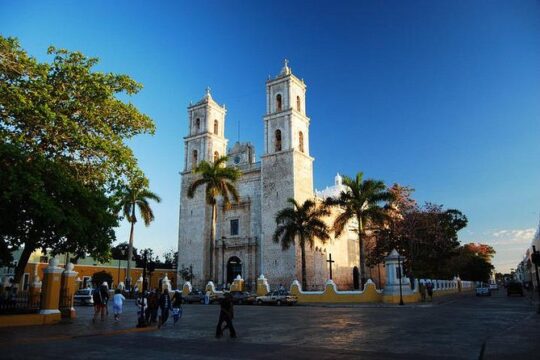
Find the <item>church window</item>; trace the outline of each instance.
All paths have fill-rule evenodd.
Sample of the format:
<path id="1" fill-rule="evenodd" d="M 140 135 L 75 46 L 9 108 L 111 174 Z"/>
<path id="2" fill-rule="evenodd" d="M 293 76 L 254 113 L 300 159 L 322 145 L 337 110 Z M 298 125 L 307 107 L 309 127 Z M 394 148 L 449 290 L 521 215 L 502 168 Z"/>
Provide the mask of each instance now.
<path id="1" fill-rule="evenodd" d="M 296 99 L 297 111 L 301 112 L 301 103 L 300 96 L 297 96 Z"/>
<path id="2" fill-rule="evenodd" d="M 197 132 L 200 131 L 200 120 L 198 117 L 195 121 L 195 128 Z"/>
<path id="3" fill-rule="evenodd" d="M 218 162 L 217 161 L 219 158 L 219 154 L 216 150 L 214 153 L 214 162 Z"/>
<path id="4" fill-rule="evenodd" d="M 304 152 L 304 140 L 303 133 L 301 130 L 299 133 L 299 150 L 302 152 Z"/>
<path id="5" fill-rule="evenodd" d="M 218 129 L 219 131 L 218 126 L 218 120 L 214 120 L 214 134 L 218 134 Z"/>
<path id="6" fill-rule="evenodd" d="M 230 221 L 230 234 L 231 236 L 235 236 L 239 235 L 239 219 L 233 219 L 231 220 Z"/>
<path id="7" fill-rule="evenodd" d="M 281 111 L 282 109 L 282 98 L 281 94 L 278 94 L 276 97 L 276 111 Z"/>
<path id="8" fill-rule="evenodd" d="M 198 154 L 197 150 L 193 150 L 192 155 L 192 165 L 195 166 L 197 165 L 198 161 Z"/>
<path id="9" fill-rule="evenodd" d="M 275 132 L 275 151 L 277 152 L 282 150 L 282 145 L 281 132 L 278 128 Z"/>

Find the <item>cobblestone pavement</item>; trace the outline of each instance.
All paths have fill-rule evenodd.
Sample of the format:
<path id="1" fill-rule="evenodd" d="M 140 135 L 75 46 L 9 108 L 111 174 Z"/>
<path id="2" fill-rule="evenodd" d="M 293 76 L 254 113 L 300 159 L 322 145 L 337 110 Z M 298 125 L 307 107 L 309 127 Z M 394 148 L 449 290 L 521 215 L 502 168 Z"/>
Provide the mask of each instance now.
<path id="1" fill-rule="evenodd" d="M 104 322 L 91 323 L 92 308 L 77 308 L 79 317 L 70 323 L 44 327 L 0 329 L 1 359 L 75 358 L 79 359 L 126 358 L 167 359 L 172 358 L 199 359 L 343 359 L 347 358 L 364 359 L 478 359 L 484 346 L 484 359 L 537 359 L 540 352 L 540 317 L 529 298 L 507 297 L 502 289 L 490 297 L 477 298 L 473 295 L 460 295 L 426 304 L 398 306 L 372 306 L 340 305 L 283 307 L 267 306 L 235 306 L 235 325 L 238 335 L 237 339 L 213 337 L 219 310 L 218 305 L 184 305 L 184 316 L 176 326 L 172 326 L 172 319 L 161 329 L 154 328 L 136 329 L 136 309 L 133 303 L 127 303 L 121 322 L 114 322 L 111 315 Z"/>

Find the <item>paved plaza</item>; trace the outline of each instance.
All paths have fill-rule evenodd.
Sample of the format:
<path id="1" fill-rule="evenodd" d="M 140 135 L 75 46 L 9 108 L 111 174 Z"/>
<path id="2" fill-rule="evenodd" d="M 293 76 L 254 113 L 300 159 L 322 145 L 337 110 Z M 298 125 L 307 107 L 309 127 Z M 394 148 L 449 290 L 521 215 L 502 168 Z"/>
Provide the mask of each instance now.
<path id="1" fill-rule="evenodd" d="M 123 317 L 120 322 L 114 322 L 111 315 L 106 321 L 91 322 L 91 307 L 78 307 L 78 320 L 53 326 L 0 329 L 0 343 L 3 359 L 44 359 L 56 358 L 99 359 L 103 358 L 190 359 L 346 359 L 425 359 L 434 358 L 457 359 L 478 359 L 484 345 L 484 359 L 537 359 L 540 352 L 540 344 L 532 341 L 540 335 L 540 315 L 536 314 L 530 298 L 506 297 L 503 289 L 491 297 L 478 298 L 473 295 L 458 295 L 436 300 L 432 303 L 400 306 L 394 305 L 330 305 L 281 307 L 271 306 L 235 306 L 235 324 L 238 334 L 238 339 L 227 338 L 215 339 L 214 335 L 219 309 L 216 305 L 184 305 L 184 317 L 174 328 L 171 322 L 161 329 L 154 328 L 136 329 L 136 309 L 132 301 L 126 305 Z"/>

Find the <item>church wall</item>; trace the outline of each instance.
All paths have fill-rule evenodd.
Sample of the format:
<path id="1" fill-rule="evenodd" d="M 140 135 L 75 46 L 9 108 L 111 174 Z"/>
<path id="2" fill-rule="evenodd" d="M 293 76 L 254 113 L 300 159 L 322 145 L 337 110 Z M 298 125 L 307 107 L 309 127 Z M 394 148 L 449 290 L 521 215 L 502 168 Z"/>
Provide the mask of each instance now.
<path id="1" fill-rule="evenodd" d="M 178 268 L 179 269 L 193 267 L 193 285 L 199 287 L 203 286 L 207 277 L 206 270 L 209 259 L 208 247 L 209 229 L 209 220 L 211 216 L 205 204 L 204 189 L 199 189 L 192 200 L 187 197 L 187 190 L 195 175 L 187 173 L 182 176 L 181 192 L 180 196 L 181 202 L 179 218 Z"/>

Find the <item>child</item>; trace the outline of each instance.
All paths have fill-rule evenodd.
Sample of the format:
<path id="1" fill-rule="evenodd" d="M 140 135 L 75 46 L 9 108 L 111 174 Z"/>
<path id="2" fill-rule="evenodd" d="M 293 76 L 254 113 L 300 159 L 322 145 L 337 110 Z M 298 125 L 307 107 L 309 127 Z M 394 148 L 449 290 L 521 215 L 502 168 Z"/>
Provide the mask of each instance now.
<path id="1" fill-rule="evenodd" d="M 178 290 L 176 290 L 174 295 L 172 299 L 172 306 L 174 325 L 178 322 L 182 315 L 182 293 Z"/>
<path id="2" fill-rule="evenodd" d="M 123 303 L 125 300 L 125 298 L 121 293 L 120 289 L 115 289 L 115 294 L 113 298 L 113 307 L 114 317 L 117 322 L 119 320 L 119 316 L 122 312 Z"/>

